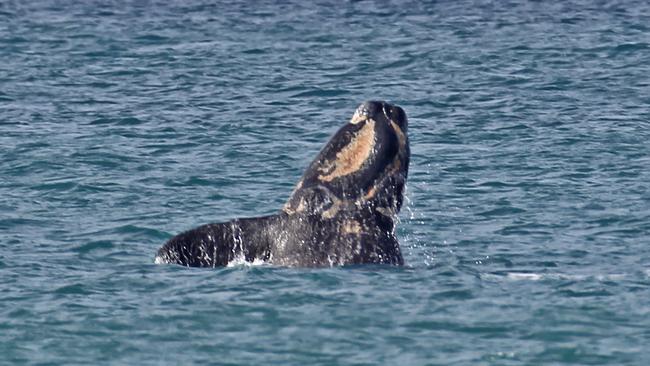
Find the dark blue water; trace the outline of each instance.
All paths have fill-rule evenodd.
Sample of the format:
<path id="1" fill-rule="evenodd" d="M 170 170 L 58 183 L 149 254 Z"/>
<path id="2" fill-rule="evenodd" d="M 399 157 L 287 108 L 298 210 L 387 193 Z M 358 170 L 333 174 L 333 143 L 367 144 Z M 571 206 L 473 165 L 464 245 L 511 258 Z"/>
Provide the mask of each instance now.
<path id="1" fill-rule="evenodd" d="M 43 0 L 30 2 L 0 2 L 0 364 L 415 365 L 498 365 L 545 364 L 646 365 L 650 360 L 650 122 L 650 8 L 644 1 L 569 1 L 307 2 L 116 2 Z M 214 270 L 153 265 L 155 250 L 172 235 L 204 223 L 277 212 L 304 169 L 332 133 L 347 121 L 360 101 L 383 98 L 403 106 L 410 116 L 411 164 L 406 205 L 397 231 L 408 266 L 299 269 L 241 264 Z"/>

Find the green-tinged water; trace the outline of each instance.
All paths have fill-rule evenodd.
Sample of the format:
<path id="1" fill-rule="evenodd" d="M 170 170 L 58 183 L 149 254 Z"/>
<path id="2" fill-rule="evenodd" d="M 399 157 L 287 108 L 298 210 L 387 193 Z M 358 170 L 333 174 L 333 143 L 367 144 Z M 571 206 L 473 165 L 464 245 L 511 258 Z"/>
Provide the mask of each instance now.
<path id="1" fill-rule="evenodd" d="M 151 2 L 45 1 L 0 3 L 0 364 L 61 365 L 198 365 L 537 365 L 541 364 L 644 365 L 650 363 L 650 190 L 650 8 L 644 1 L 562 1 L 318 2 Z M 407 265 L 309 269 L 240 264 L 224 269 L 193 269 L 152 263 L 158 247 L 174 234 L 205 223 L 274 213 L 282 206 L 303 170 L 331 135 L 348 120 L 358 104 L 367 99 L 386 99 L 407 110 L 412 155 L 406 204 L 397 230 Z"/>

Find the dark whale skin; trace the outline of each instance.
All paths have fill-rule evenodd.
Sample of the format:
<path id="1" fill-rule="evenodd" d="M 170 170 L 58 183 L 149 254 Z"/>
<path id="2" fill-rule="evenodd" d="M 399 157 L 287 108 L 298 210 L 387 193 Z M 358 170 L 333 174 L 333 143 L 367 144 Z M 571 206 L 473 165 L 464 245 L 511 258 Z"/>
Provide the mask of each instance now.
<path id="1" fill-rule="evenodd" d="M 404 261 L 395 234 L 395 221 L 402 205 L 410 156 L 410 151 L 407 133 L 407 118 L 403 109 L 385 102 L 371 101 L 359 105 L 350 122 L 336 132 L 305 171 L 286 204 L 278 214 L 262 217 L 235 219 L 227 222 L 206 224 L 174 236 L 159 249 L 155 259 L 156 263 L 171 263 L 194 267 L 214 267 L 227 265 L 237 258 L 250 262 L 258 260 L 277 265 L 296 267 L 317 267 L 373 263 L 380 264 L 403 265 Z"/>
<path id="2" fill-rule="evenodd" d="M 313 267 L 370 263 L 402 265 L 403 261 L 398 242 L 392 231 L 393 224 L 391 220 L 379 214 L 364 218 L 365 229 L 356 233 L 344 232 L 345 218 L 341 217 L 326 219 L 311 215 L 298 215 L 290 216 L 284 213 L 256 218 L 238 219 L 223 223 L 207 224 L 177 235 L 168 241 L 160 250 L 157 257 L 158 263 L 174 263 L 195 267 L 210 267 L 225 266 L 239 256 L 249 262 L 260 260 L 282 266 Z"/>

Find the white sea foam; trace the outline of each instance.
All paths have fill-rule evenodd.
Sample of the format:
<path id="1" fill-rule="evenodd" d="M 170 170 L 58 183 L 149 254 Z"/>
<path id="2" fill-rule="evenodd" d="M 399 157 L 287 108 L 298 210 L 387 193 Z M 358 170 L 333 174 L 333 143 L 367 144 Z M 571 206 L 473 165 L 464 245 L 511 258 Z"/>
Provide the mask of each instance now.
<path id="1" fill-rule="evenodd" d="M 509 272 L 504 275 L 507 279 L 522 281 L 520 280 L 536 281 L 544 279 L 565 280 L 582 281 L 592 279 L 599 281 L 616 281 L 625 279 L 627 275 L 619 273 L 604 274 L 588 275 L 576 274 L 554 273 L 543 273 L 545 274 L 522 272 Z"/>
<path id="2" fill-rule="evenodd" d="M 251 262 L 246 260 L 244 254 L 239 254 L 241 255 L 238 255 L 226 265 L 230 268 L 233 267 L 242 267 L 240 266 L 246 267 L 259 266 L 266 265 L 270 264 L 265 261 L 257 258 Z"/>
<path id="3" fill-rule="evenodd" d="M 507 273 L 507 278 L 515 280 L 529 280 L 536 281 L 541 279 L 542 275 L 534 273 L 527 273 L 513 272 L 509 272 L 511 273 Z"/>

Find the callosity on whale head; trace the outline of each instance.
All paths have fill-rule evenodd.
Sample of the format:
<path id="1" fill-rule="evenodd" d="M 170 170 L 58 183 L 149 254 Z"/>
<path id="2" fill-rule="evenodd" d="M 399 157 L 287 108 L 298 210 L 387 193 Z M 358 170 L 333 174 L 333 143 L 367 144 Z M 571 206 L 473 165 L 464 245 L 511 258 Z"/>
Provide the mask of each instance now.
<path id="1" fill-rule="evenodd" d="M 283 209 L 288 214 L 305 212 L 322 214 L 325 218 L 331 217 L 341 210 L 358 210 L 364 208 L 376 209 L 386 215 L 393 217 L 400 211 L 408 170 L 410 153 L 407 132 L 407 118 L 403 108 L 376 100 L 362 103 L 356 110 L 349 123 L 344 126 L 333 136 L 306 170 Z"/>

